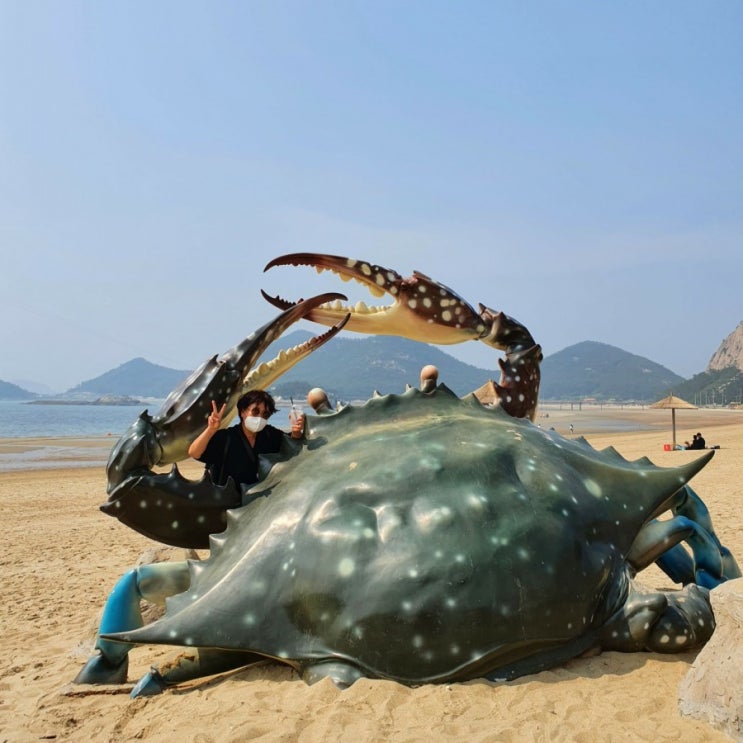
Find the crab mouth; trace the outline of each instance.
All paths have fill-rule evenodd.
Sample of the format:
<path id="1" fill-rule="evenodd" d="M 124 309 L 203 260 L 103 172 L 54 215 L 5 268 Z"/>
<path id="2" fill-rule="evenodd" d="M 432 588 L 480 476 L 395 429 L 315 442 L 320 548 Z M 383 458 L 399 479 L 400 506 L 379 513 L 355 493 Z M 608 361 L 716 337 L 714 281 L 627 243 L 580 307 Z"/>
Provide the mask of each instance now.
<path id="1" fill-rule="evenodd" d="M 275 258 L 266 265 L 264 272 L 273 267 L 284 265 L 314 267 L 318 273 L 330 271 L 345 281 L 353 280 L 365 287 L 376 299 L 387 295 L 394 300 L 388 306 L 368 306 L 363 300 L 350 307 L 337 300 L 319 306 L 305 315 L 306 319 L 325 325 L 333 325 L 346 315 L 351 315 L 344 329 L 359 333 L 399 336 L 422 342 L 447 345 L 480 338 L 488 331 L 481 318 L 470 305 L 451 289 L 416 271 L 407 280 L 395 271 L 364 261 L 323 254 L 295 253 Z M 264 298 L 282 311 L 295 304 L 279 297 L 273 297 L 262 291 Z"/>

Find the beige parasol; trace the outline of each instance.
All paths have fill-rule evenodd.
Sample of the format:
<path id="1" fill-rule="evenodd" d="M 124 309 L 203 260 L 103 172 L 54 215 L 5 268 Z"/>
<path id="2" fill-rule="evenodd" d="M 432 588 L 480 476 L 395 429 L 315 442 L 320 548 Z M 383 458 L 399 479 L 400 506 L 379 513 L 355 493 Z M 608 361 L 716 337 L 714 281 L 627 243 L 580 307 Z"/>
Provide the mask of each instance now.
<path id="1" fill-rule="evenodd" d="M 673 448 L 676 449 L 676 419 L 675 417 L 676 409 L 696 409 L 698 407 L 672 394 L 667 397 L 660 400 L 650 406 L 650 408 L 663 409 L 671 409 L 672 415 Z"/>

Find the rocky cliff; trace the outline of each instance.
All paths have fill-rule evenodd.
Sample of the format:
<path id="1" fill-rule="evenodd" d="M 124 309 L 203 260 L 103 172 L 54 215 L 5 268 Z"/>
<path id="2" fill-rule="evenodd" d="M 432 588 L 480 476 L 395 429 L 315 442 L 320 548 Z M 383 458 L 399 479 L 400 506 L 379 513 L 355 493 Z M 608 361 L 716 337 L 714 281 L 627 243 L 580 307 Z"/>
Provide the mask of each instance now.
<path id="1" fill-rule="evenodd" d="M 707 371 L 717 371 L 733 367 L 743 371 L 743 321 L 741 321 L 735 330 L 728 336 L 723 341 L 718 349 L 712 357 L 707 367 Z"/>

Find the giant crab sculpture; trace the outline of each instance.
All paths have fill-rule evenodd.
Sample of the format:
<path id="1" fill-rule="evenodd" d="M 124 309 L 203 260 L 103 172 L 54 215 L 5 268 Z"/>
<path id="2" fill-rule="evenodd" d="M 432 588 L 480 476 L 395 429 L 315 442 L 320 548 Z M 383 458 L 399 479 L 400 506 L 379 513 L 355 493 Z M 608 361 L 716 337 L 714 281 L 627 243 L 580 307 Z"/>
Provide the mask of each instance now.
<path id="1" fill-rule="evenodd" d="M 328 255 L 296 254 L 278 258 L 268 265 L 309 265 L 360 281 L 377 295 L 390 294 L 395 301 L 385 310 L 343 307 L 340 295 L 325 295 L 295 304 L 265 295 L 282 313 L 219 360 L 211 359 L 170 396 L 156 417 L 143 413 L 113 449 L 108 465 L 109 499 L 102 509 L 142 533 L 167 544 L 211 548 L 208 560 L 143 566 L 124 574 L 106 603 L 95 652 L 75 679 L 80 683 L 117 683 L 126 680 L 128 651 L 137 643 L 162 643 L 187 647 L 176 663 L 149 673 L 134 687 L 134 696 L 161 692 L 167 685 L 272 658 L 293 666 L 308 683 L 327 676 L 343 687 L 362 676 L 392 679 L 407 684 L 486 678 L 509 679 L 559 664 L 590 649 L 680 651 L 707 641 L 715 626 L 708 589 L 740 573 L 733 556 L 718 542 L 705 506 L 687 483 L 713 456 L 713 451 L 677 468 L 658 468 L 645 458 L 630 463 L 610 448 L 598 453 L 583 440 L 569 440 L 534 425 L 542 351 L 521 323 L 481 305 L 478 312 L 445 286 L 417 272 L 409 279 L 372 264 Z M 304 442 L 286 441 L 284 451 L 266 460 L 261 481 L 247 491 L 185 479 L 175 465 L 168 474 L 153 469 L 185 459 L 188 443 L 201 431 L 212 400 L 232 408 L 241 391 L 266 385 L 343 328 L 444 344 L 476 339 L 504 352 L 496 406 L 486 408 L 472 395 L 460 399 L 442 384 L 373 398 L 360 406 L 308 417 Z M 267 346 L 300 317 L 333 326 L 325 335 L 253 368 Z M 673 591 L 648 591 L 633 583 L 634 574 L 655 562 L 684 588 Z M 139 599 L 167 600 L 165 616 L 143 627 Z"/>

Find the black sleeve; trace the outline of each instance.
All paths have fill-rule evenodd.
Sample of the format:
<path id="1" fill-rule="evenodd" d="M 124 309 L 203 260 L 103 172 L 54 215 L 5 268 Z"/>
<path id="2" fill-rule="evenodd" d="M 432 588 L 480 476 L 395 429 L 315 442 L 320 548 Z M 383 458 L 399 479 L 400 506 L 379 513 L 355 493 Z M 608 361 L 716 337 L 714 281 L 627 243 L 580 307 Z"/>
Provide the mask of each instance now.
<path id="1" fill-rule="evenodd" d="M 197 460 L 207 464 L 216 464 L 221 462 L 224 453 L 226 440 L 228 434 L 226 429 L 219 429 L 210 440 L 205 450 Z"/>

